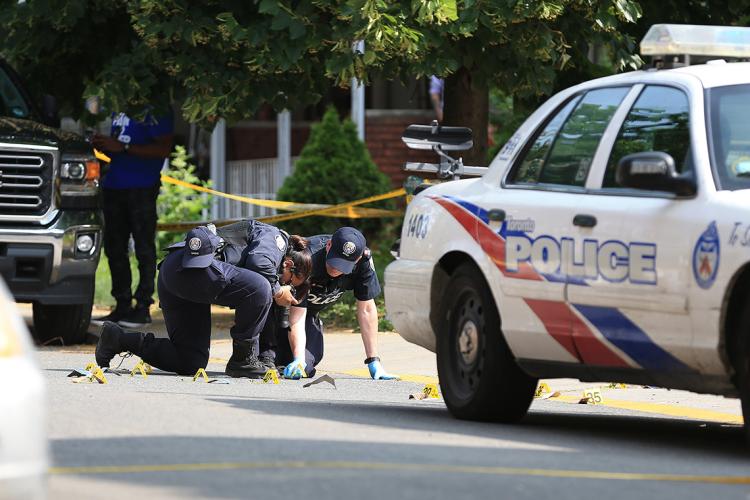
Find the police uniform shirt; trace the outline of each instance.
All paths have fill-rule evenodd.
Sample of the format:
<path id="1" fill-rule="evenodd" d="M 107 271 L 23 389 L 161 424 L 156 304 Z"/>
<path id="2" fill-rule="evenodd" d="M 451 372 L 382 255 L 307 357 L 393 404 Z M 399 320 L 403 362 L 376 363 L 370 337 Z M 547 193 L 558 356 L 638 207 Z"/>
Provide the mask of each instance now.
<path id="1" fill-rule="evenodd" d="M 379 295 L 381 290 L 370 252 L 367 248 L 351 274 L 333 278 L 329 276 L 326 269 L 326 243 L 331 239 L 331 235 L 319 235 L 308 238 L 310 250 L 312 254 L 312 270 L 310 278 L 310 290 L 306 298 L 298 306 L 308 308 L 308 315 L 316 315 L 328 306 L 339 300 L 345 291 L 352 290 L 356 299 L 362 301 L 373 299 Z"/>
<path id="2" fill-rule="evenodd" d="M 224 251 L 224 261 L 258 273 L 265 277 L 271 283 L 273 296 L 279 292 L 280 286 L 278 274 L 288 247 L 288 237 L 280 230 L 274 226 L 253 220 L 240 222 L 217 230 L 218 234 L 228 243 Z M 238 239 L 236 233 L 240 230 L 245 233 L 244 241 Z"/>

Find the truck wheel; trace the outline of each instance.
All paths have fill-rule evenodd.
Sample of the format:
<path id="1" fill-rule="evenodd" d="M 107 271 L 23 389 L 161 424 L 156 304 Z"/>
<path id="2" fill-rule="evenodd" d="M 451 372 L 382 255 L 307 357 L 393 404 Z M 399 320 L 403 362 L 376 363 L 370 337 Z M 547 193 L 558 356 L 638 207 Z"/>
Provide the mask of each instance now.
<path id="1" fill-rule="evenodd" d="M 442 301 L 442 314 L 437 341 L 437 362 L 440 384 L 447 407 L 456 418 L 483 421 L 514 422 L 520 420 L 526 413 L 532 401 L 537 381 L 523 372 L 518 366 L 501 332 L 499 314 L 490 290 L 479 270 L 472 264 L 462 264 L 451 276 Z"/>
<path id="2" fill-rule="evenodd" d="M 93 303 L 69 305 L 49 305 L 34 303 L 33 308 L 34 336 L 39 342 L 44 342 L 57 337 L 61 337 L 65 345 L 84 343 L 90 322 L 92 307 Z"/>

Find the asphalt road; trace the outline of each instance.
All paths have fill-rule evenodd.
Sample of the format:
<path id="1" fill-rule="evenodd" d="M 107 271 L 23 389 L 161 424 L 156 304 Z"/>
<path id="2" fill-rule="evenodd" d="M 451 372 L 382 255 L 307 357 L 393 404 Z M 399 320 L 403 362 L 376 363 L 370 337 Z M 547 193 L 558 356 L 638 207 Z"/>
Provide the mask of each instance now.
<path id="1" fill-rule="evenodd" d="M 50 477 L 50 498 L 159 498 L 358 499 L 553 498 L 557 499 L 608 498 L 750 499 L 750 459 L 739 425 L 654 415 L 617 408 L 536 399 L 528 416 L 517 426 L 457 421 L 450 416 L 442 400 L 408 400 L 408 396 L 423 389 L 419 383 L 402 381 L 378 382 L 333 372 L 337 387 L 325 383 L 303 389 L 303 382 L 283 381 L 278 385 L 231 379 L 229 384 L 194 382 L 189 378 L 153 372 L 148 378 L 108 375 L 108 384 L 75 384 L 67 376 L 71 369 L 92 361 L 94 355 L 43 348 L 38 355 L 48 380 L 50 420 L 49 431 L 53 461 Z M 209 377 L 222 377 L 221 362 L 209 365 Z M 132 368 L 136 359 L 129 358 L 122 367 Z"/>

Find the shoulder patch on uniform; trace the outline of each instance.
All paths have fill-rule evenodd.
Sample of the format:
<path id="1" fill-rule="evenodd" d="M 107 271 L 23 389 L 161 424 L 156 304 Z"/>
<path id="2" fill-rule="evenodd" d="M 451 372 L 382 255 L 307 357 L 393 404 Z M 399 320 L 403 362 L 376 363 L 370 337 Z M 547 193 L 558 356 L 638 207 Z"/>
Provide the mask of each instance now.
<path id="1" fill-rule="evenodd" d="M 284 239 L 281 235 L 277 235 L 275 238 L 276 244 L 278 248 L 280 251 L 284 251 L 286 246 Z"/>

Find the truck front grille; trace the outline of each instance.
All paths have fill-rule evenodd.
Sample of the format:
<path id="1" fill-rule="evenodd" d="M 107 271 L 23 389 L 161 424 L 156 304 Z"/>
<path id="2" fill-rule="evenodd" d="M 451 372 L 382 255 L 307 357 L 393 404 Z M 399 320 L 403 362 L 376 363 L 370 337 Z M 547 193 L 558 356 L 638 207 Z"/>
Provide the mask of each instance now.
<path id="1" fill-rule="evenodd" d="M 37 217 L 46 214 L 50 206 L 53 190 L 53 154 L 45 152 L 30 152 L 6 151 L 0 150 L 0 216 L 7 215 L 25 217 Z"/>

